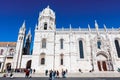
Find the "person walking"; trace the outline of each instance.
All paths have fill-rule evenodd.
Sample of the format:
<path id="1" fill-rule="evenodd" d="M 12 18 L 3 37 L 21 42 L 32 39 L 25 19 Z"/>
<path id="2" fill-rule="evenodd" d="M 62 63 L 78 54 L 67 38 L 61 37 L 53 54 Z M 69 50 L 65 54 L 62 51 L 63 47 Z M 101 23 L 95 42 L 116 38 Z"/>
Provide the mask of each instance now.
<path id="1" fill-rule="evenodd" d="M 11 70 L 10 77 L 11 78 L 13 78 L 13 74 Z"/>
<path id="2" fill-rule="evenodd" d="M 53 75 L 53 71 L 51 70 L 49 74 L 49 80 L 54 80 Z"/>
<path id="3" fill-rule="evenodd" d="M 48 70 L 46 70 L 45 73 L 46 76 L 48 76 Z"/>
<path id="4" fill-rule="evenodd" d="M 27 77 L 28 79 L 30 71 L 27 69 L 26 69 L 25 73 L 25 77 Z"/>
<path id="5" fill-rule="evenodd" d="M 57 78 L 59 78 L 59 71 L 57 69 Z"/>

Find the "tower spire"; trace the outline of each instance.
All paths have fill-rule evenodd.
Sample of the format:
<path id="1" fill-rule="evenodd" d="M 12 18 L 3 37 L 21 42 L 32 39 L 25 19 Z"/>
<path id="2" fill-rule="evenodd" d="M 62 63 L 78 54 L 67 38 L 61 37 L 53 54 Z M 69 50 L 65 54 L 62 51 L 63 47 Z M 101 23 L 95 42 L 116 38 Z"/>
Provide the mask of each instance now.
<path id="1" fill-rule="evenodd" d="M 98 26 L 99 28 L 97 21 L 95 19 L 95 26 L 97 32 L 98 30 Z"/>
<path id="2" fill-rule="evenodd" d="M 62 25 L 62 30 L 63 32 L 64 28 Z"/>
<path id="3" fill-rule="evenodd" d="M 48 4 L 47 8 L 50 8 Z"/>
<path id="4" fill-rule="evenodd" d="M 81 30 L 81 27 L 79 25 L 79 30 Z"/>
<path id="5" fill-rule="evenodd" d="M 91 31 L 90 25 L 88 23 L 88 30 Z"/>
<path id="6" fill-rule="evenodd" d="M 25 19 L 22 25 L 22 28 L 25 28 Z"/>
<path id="7" fill-rule="evenodd" d="M 98 36 L 99 34 L 98 28 L 99 28 L 97 21 L 95 19 L 95 26 L 97 34 Z"/>
<path id="8" fill-rule="evenodd" d="M 107 29 L 105 24 L 103 24 L 105 32 L 107 32 Z"/>

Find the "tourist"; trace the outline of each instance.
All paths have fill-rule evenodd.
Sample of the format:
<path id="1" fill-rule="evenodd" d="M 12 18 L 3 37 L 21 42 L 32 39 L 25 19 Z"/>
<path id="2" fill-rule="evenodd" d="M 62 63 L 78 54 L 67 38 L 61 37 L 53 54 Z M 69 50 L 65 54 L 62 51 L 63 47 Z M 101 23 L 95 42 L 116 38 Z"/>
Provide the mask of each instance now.
<path id="1" fill-rule="evenodd" d="M 48 73 L 48 70 L 45 70 L 45 74 L 47 77 Z"/>
<path id="2" fill-rule="evenodd" d="M 53 71 L 51 69 L 49 75 L 49 80 L 53 80 Z"/>
<path id="3" fill-rule="evenodd" d="M 11 71 L 10 76 L 10 78 L 13 78 L 13 73 Z"/>
<path id="4" fill-rule="evenodd" d="M 36 71 L 35 68 L 34 70 L 33 68 L 33 75 Z"/>
<path id="5" fill-rule="evenodd" d="M 25 77 L 27 77 L 28 79 L 30 71 L 27 69 L 26 69 L 25 73 Z"/>
<path id="6" fill-rule="evenodd" d="M 53 80 L 56 76 L 56 71 L 53 71 Z"/>
<path id="7" fill-rule="evenodd" d="M 57 69 L 57 78 L 59 78 L 59 71 Z"/>

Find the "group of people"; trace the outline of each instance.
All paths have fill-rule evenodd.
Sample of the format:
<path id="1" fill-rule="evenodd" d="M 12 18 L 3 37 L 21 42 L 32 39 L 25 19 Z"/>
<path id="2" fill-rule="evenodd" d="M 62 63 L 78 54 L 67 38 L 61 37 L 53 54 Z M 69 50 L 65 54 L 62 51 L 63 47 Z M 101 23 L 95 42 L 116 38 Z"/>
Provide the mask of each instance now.
<path id="1" fill-rule="evenodd" d="M 54 80 L 56 78 L 60 78 L 60 72 L 57 70 L 49 70 L 51 71 L 45 70 L 45 75 L 48 76 L 49 76 L 49 80 Z M 34 74 L 36 70 L 34 69 L 26 69 L 24 70 L 25 74 L 25 77 L 28 78 L 32 77 L 32 74 Z M 62 70 L 61 74 L 62 78 L 66 78 L 66 75 L 68 71 L 66 70 L 68 69 L 64 70 L 62 68 Z M 11 79 L 12 77 L 13 79 L 13 75 L 12 71 L 9 71 L 7 72 L 11 74 L 9 75 Z M 4 74 L 3 77 L 7 77 L 8 75 L 9 74 Z"/>
<path id="2" fill-rule="evenodd" d="M 57 71 L 53 70 L 55 71 L 51 70 L 50 71 L 46 70 L 45 73 L 45 74 L 47 77 L 49 72 L 49 80 L 54 80 L 56 78 L 60 78 L 60 74 L 58 70 Z M 62 78 L 66 78 L 67 70 L 62 70 L 61 74 Z"/>

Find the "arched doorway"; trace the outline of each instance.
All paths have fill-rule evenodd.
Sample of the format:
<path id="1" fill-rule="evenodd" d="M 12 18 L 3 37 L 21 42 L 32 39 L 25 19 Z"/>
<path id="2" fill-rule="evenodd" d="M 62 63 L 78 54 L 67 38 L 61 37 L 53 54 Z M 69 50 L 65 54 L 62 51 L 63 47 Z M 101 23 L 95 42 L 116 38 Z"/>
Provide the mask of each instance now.
<path id="1" fill-rule="evenodd" d="M 29 60 L 28 62 L 27 60 L 26 69 L 30 69 L 31 67 L 31 60 Z"/>
<path id="2" fill-rule="evenodd" d="M 9 73 L 11 70 L 11 63 L 7 63 L 6 65 L 6 69 Z"/>
<path id="3" fill-rule="evenodd" d="M 101 53 L 100 53 L 98 54 L 97 55 L 97 62 L 98 70 L 101 71 L 108 71 L 108 58 L 105 54 Z"/>
<path id="4" fill-rule="evenodd" d="M 45 65 L 45 53 L 41 53 L 40 56 L 40 65 Z"/>

